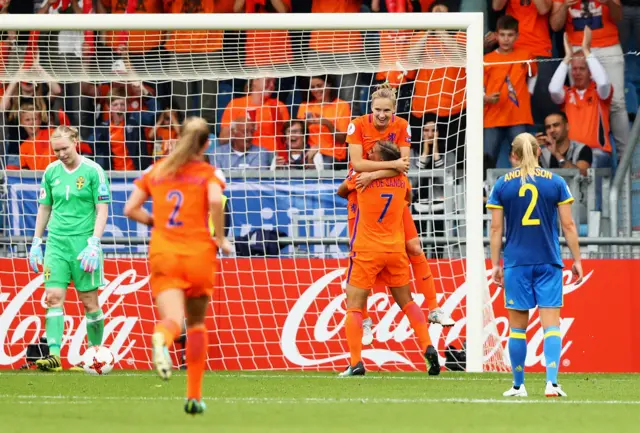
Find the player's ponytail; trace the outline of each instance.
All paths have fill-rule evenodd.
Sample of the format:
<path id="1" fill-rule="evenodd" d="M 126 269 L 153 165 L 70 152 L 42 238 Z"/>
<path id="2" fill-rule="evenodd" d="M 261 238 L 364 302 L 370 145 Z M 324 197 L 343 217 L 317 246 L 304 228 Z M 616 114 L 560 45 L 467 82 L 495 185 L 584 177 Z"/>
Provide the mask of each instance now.
<path id="1" fill-rule="evenodd" d="M 183 122 L 181 129 L 180 137 L 175 148 L 158 166 L 153 173 L 153 177 L 168 177 L 172 176 L 184 165 L 190 161 L 201 152 L 202 148 L 207 144 L 209 135 L 209 129 L 205 120 L 198 117 L 190 117 Z"/>
<path id="2" fill-rule="evenodd" d="M 376 99 L 381 98 L 388 99 L 392 101 L 394 107 L 396 106 L 397 98 L 397 93 L 395 88 L 387 81 L 377 86 L 377 90 L 371 95 L 371 102 L 375 101 Z"/>
<path id="3" fill-rule="evenodd" d="M 527 177 L 534 181 L 535 169 L 539 167 L 538 158 L 538 152 L 539 146 L 536 139 L 532 134 L 526 133 L 520 133 L 514 140 L 512 144 L 512 153 L 518 164 L 518 168 L 520 169 L 521 183 L 523 184 L 527 182 Z"/>

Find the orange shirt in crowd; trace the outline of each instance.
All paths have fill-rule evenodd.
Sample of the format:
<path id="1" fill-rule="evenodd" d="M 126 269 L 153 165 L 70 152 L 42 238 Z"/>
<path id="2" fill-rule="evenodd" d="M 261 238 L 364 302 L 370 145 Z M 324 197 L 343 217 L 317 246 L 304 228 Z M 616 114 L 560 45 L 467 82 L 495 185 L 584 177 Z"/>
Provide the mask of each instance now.
<path id="1" fill-rule="evenodd" d="M 439 116 L 449 116 L 460 113 L 465 107 L 466 71 L 465 67 L 450 66 L 436 68 L 420 69 L 416 77 L 412 101 L 412 115 L 416 117 L 422 117 L 424 113 L 434 113 Z M 430 37 L 426 42 L 425 50 L 431 62 L 451 63 L 451 60 L 461 60 L 456 58 L 457 49 L 464 50 L 466 42 L 466 34 L 462 33 L 446 37 L 453 38 L 454 44 L 447 40 L 445 41 L 439 36 Z M 425 32 L 418 32 L 413 36 L 412 45 L 420 42 L 423 38 Z"/>
<path id="2" fill-rule="evenodd" d="M 499 101 L 495 104 L 484 104 L 484 128 L 532 124 L 531 104 L 527 81 L 529 77 L 529 70 L 534 77 L 537 73 L 537 66 L 535 62 L 527 63 L 532 57 L 528 51 L 515 48 L 512 52 L 505 54 L 500 53 L 496 50 L 484 56 L 485 65 L 484 70 L 484 86 L 486 95 L 500 93 Z M 517 62 L 513 63 L 487 64 L 493 62 Z"/>
<path id="3" fill-rule="evenodd" d="M 586 19 L 582 3 L 578 2 L 569 8 L 567 12 L 567 21 L 565 27 L 571 45 L 576 46 L 581 46 L 583 37 L 583 31 L 585 26 L 589 26 L 592 31 L 592 41 L 591 46 L 599 48 L 604 47 L 611 46 L 619 43 L 618 29 L 617 24 L 613 21 L 608 5 L 596 1 L 590 1 L 588 9 L 591 17 Z M 565 3 L 564 0 L 553 0 L 557 3 Z M 618 4 L 620 4 L 619 0 L 611 0 Z"/>
<path id="4" fill-rule="evenodd" d="M 215 173 L 215 168 L 206 162 L 200 161 L 189 162 L 179 170 L 175 176 L 167 179 L 156 179 L 152 177 L 156 168 L 164 162 L 160 161 L 140 178 L 135 181 L 136 186 L 151 196 L 153 205 L 154 226 L 152 230 L 149 255 L 168 253 L 176 255 L 206 256 L 215 251 L 216 246 L 210 234 L 207 222 L 209 214 L 208 193 L 208 184 L 217 182 L 224 190 L 225 184 Z"/>
<path id="5" fill-rule="evenodd" d="M 214 1 L 215 11 L 217 13 L 233 13 L 234 11 L 234 6 L 235 0 L 216 0 Z"/>
<path id="6" fill-rule="evenodd" d="M 395 252 L 402 253 L 406 251 L 404 230 L 398 226 L 402 224 L 404 211 L 407 206 L 407 194 L 410 189 L 410 182 L 404 173 L 394 177 L 375 180 L 363 191 L 357 191 L 357 198 L 359 206 L 356 221 L 355 235 L 351 250 L 353 252 L 375 252 L 388 253 Z"/>
<path id="7" fill-rule="evenodd" d="M 124 38 L 128 45 L 128 50 L 132 52 L 143 52 L 159 46 L 163 40 L 162 31 L 129 31 Z M 148 13 L 160 13 L 164 12 L 163 0 L 138 0 L 135 13 L 143 14 Z M 101 0 L 106 9 L 114 14 L 121 14 L 126 12 L 128 0 Z M 114 31 L 112 32 L 106 32 L 105 41 L 110 46 L 115 47 L 119 46 L 121 42 L 121 31 Z M 141 16 L 140 20 L 145 20 Z"/>
<path id="8" fill-rule="evenodd" d="M 569 128 L 569 139 L 582 143 L 592 148 L 601 149 L 609 153 L 613 152 L 610 140 L 610 126 L 609 115 L 613 90 L 612 89 L 608 98 L 604 100 L 600 99 L 597 92 L 596 83 L 592 81 L 581 98 L 578 90 L 574 87 L 569 87 L 565 86 L 565 98 L 562 109 L 566 113 L 568 120 L 571 125 L 580 125 L 576 127 Z"/>
<path id="9" fill-rule="evenodd" d="M 32 140 L 25 140 L 20 146 L 20 164 L 21 168 L 32 170 L 45 170 L 49 164 L 57 160 L 57 159 L 52 149 L 49 139 L 53 129 L 45 128 L 40 130 Z"/>
<path id="10" fill-rule="evenodd" d="M 178 132 L 172 127 L 159 127 L 156 130 L 155 142 L 160 141 L 162 144 L 162 154 L 166 156 L 169 152 L 169 147 L 171 140 L 176 140 L 178 137 Z M 146 130 L 147 140 L 148 138 L 150 141 L 152 129 L 150 128 Z M 153 154 L 154 142 L 149 143 L 150 150 L 150 154 Z"/>
<path id="11" fill-rule="evenodd" d="M 407 61 L 409 45 L 413 31 L 409 30 L 386 30 L 379 32 L 380 40 L 380 56 L 381 62 L 380 67 L 383 71 L 376 73 L 376 79 L 380 81 L 388 81 L 393 87 L 397 87 L 416 76 L 416 71 L 407 71 L 406 76 L 404 71 L 396 70 L 387 70 L 390 68 L 397 68 L 397 62 L 403 63 Z"/>
<path id="12" fill-rule="evenodd" d="M 409 124 L 406 120 L 400 117 L 393 115 L 390 121 L 385 129 L 381 131 L 377 129 L 373 122 L 373 114 L 367 114 L 354 119 L 350 124 L 347 131 L 347 144 L 363 145 L 363 158 L 367 159 L 367 154 L 375 145 L 377 141 L 384 140 L 390 141 L 394 143 L 399 147 L 409 147 L 411 143 L 411 132 Z"/>
<path id="13" fill-rule="evenodd" d="M 232 99 L 225 109 L 221 121 L 221 126 L 225 126 L 230 127 L 233 120 L 242 117 L 244 117 L 257 124 L 254 136 L 256 144 L 270 151 L 280 150 L 284 150 L 284 141 L 283 132 L 284 122 L 290 120 L 289 112 L 286 106 L 281 102 L 274 98 L 270 98 L 265 101 L 259 106 L 252 103 L 250 96 Z"/>
<path id="14" fill-rule="evenodd" d="M 284 30 L 266 30 L 261 31 L 251 30 L 246 30 L 245 60 L 246 66 L 261 66 L 279 64 L 288 64 L 292 59 L 292 49 L 288 31 Z M 246 13 L 267 13 L 265 6 L 262 2 L 246 1 Z M 291 0 L 282 0 L 291 12 L 292 7 Z"/>
<path id="15" fill-rule="evenodd" d="M 512 16 L 518 20 L 519 34 L 514 47 L 529 51 L 533 56 L 548 57 L 552 55 L 552 46 L 549 25 L 549 14 L 543 15 L 539 14 L 534 2 L 523 2 L 520 0 L 508 0 L 506 13 Z"/>
<path id="16" fill-rule="evenodd" d="M 336 97 L 335 101 L 320 103 L 302 103 L 299 108 L 297 115 L 297 119 L 306 119 L 308 113 L 313 113 L 319 118 L 324 118 L 333 122 L 336 132 L 346 133 L 351 119 L 351 111 L 350 104 Z M 316 123 L 308 123 L 307 127 L 308 143 L 313 147 L 319 147 L 322 154 L 332 157 L 339 161 L 345 161 L 347 154 L 346 143 L 339 144 L 335 142 L 335 137 L 326 126 Z"/>
<path id="17" fill-rule="evenodd" d="M 362 37 L 360 31 L 315 31 L 311 33 L 310 46 L 311 49 L 319 52 L 332 53 L 350 53 L 362 51 Z M 312 5 L 312 13 L 359 13 L 362 4 L 362 0 L 313 0 Z"/>
<path id="18" fill-rule="evenodd" d="M 186 53 L 195 52 L 202 53 L 218 51 L 222 49 L 223 35 L 223 31 L 174 31 L 167 37 L 166 50 L 179 53 Z M 171 13 L 215 13 L 214 0 L 173 0 L 171 6 Z"/>
<path id="19" fill-rule="evenodd" d="M 111 124 L 110 127 L 110 147 L 112 158 L 112 169 L 122 171 L 126 170 L 131 171 L 136 170 L 133 161 L 128 156 L 125 138 L 125 127 L 123 124 L 115 125 Z"/>

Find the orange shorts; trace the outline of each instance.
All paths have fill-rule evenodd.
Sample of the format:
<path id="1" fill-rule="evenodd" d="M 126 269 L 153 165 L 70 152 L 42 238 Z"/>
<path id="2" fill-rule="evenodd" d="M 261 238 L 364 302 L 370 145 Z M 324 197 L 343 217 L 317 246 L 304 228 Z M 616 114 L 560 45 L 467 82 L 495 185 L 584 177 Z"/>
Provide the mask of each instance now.
<path id="1" fill-rule="evenodd" d="M 213 253 L 209 252 L 197 256 L 189 255 L 179 255 L 168 253 L 157 253 L 150 256 L 150 268 L 151 272 L 150 283 L 154 298 L 164 291 L 171 289 L 183 289 L 186 297 L 212 296 L 215 281 L 216 259 L 215 249 Z"/>
<path id="2" fill-rule="evenodd" d="M 346 271 L 347 283 L 355 287 L 365 289 L 370 289 L 377 282 L 391 288 L 404 286 L 409 284 L 411 279 L 411 274 L 409 260 L 405 251 L 393 253 L 367 252 L 352 252 L 349 266 Z"/>
<path id="3" fill-rule="evenodd" d="M 406 206 L 403 215 L 403 221 L 405 236 L 405 241 L 408 241 L 418 237 L 417 229 L 410 210 L 408 206 Z M 350 239 L 352 235 L 354 228 L 355 222 L 355 218 L 348 219 L 348 234 Z"/>

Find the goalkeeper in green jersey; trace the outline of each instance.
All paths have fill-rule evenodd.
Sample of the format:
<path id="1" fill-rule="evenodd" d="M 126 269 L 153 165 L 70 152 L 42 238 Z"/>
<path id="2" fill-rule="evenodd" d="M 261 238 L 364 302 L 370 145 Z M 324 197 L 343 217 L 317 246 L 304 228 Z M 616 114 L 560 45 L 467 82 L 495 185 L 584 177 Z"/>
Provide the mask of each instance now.
<path id="1" fill-rule="evenodd" d="M 88 346 L 102 345 L 104 326 L 104 317 L 98 299 L 98 288 L 104 285 L 103 270 L 103 259 L 100 240 L 106 225 L 110 195 L 109 183 L 102 168 L 96 163 L 85 158 L 77 153 L 78 133 L 74 128 L 60 126 L 51 135 L 51 145 L 58 160 L 48 165 L 43 176 L 39 193 L 35 233 L 29 253 L 30 268 L 37 274 L 43 264 L 47 307 L 46 316 L 46 334 L 50 355 L 46 358 L 36 361 L 37 368 L 44 371 L 61 371 L 60 349 L 64 330 L 64 313 L 63 306 L 67 287 L 72 280 L 85 310 Z M 45 227 L 49 227 L 44 258 L 42 251 L 42 238 Z"/>

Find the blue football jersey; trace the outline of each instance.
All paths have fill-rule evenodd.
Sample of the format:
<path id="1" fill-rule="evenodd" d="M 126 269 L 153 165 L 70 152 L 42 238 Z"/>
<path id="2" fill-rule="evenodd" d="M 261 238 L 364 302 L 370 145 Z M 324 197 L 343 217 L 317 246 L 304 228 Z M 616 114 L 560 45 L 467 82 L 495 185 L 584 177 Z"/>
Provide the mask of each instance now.
<path id="1" fill-rule="evenodd" d="M 499 178 L 492 191 L 487 204 L 487 208 L 503 208 L 506 224 L 506 242 L 504 248 L 504 267 L 545 264 L 563 265 L 560 254 L 558 219 L 558 205 L 570 203 L 574 200 L 568 186 L 563 178 L 547 170 L 536 167 L 534 179 L 529 178 L 526 183 L 522 185 L 519 168 L 514 170 Z"/>

